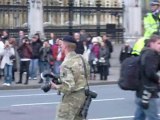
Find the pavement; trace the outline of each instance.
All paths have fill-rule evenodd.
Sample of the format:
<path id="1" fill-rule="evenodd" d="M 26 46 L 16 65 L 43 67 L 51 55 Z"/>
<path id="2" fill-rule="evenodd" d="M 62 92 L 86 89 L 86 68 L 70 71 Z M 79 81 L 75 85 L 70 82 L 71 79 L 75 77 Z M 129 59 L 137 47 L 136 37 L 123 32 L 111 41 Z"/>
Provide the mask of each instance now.
<path id="1" fill-rule="evenodd" d="M 110 60 L 111 64 L 111 66 L 109 70 L 109 73 L 108 80 L 106 81 L 99 80 L 99 74 L 96 75 L 96 79 L 94 80 L 89 80 L 89 85 L 99 85 L 112 84 L 116 84 L 119 77 L 120 68 L 119 57 L 120 50 L 122 46 L 122 44 L 116 43 L 113 44 L 114 50 L 112 54 L 112 56 Z M 39 78 L 36 80 L 29 80 L 29 84 L 28 85 L 20 84 L 15 84 L 16 81 L 17 82 L 19 77 L 18 76 L 18 71 L 15 76 L 16 76 L 15 83 L 14 81 L 11 86 L 4 86 L 2 85 L 4 80 L 2 77 L 0 80 L 0 90 L 5 90 L 20 89 L 29 89 L 40 88 L 42 84 L 40 84 L 38 83 L 39 79 Z M 25 77 L 25 76 L 26 75 L 22 76 Z"/>

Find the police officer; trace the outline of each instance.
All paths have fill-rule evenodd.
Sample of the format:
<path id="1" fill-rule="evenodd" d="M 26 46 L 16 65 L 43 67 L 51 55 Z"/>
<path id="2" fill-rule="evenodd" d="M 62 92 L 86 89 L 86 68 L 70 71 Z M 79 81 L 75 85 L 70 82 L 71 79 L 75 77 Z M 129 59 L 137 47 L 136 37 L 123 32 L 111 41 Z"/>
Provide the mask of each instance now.
<path id="1" fill-rule="evenodd" d="M 159 35 L 160 33 L 159 28 L 160 30 L 160 10 L 159 6 L 160 4 L 158 0 L 153 0 L 150 2 L 151 12 L 147 13 L 147 14 L 144 18 L 144 37 L 149 37 L 153 35 L 154 34 L 155 34 Z"/>
<path id="2" fill-rule="evenodd" d="M 147 38 L 143 37 L 139 39 L 138 39 L 134 45 L 132 50 L 132 54 L 136 56 L 139 56 L 141 52 L 141 51 L 143 48 L 145 44 L 145 40 L 146 42 Z"/>
<path id="3" fill-rule="evenodd" d="M 64 52 L 65 56 L 65 58 L 63 62 L 60 67 L 60 79 L 62 83 L 63 84 L 58 85 L 52 82 L 52 88 L 58 90 L 64 94 L 62 100 L 62 101 L 59 106 L 56 116 L 56 120 L 82 120 L 82 119 L 78 114 L 80 110 L 80 109 L 84 102 L 86 97 L 85 94 L 85 88 L 87 84 L 87 81 L 85 77 L 85 72 L 87 72 L 87 78 L 89 78 L 90 74 L 89 66 L 87 62 L 85 60 L 85 63 L 87 70 L 84 69 L 84 66 L 79 54 L 76 54 L 75 52 L 76 46 L 76 42 L 73 38 L 72 36 L 65 36 L 62 40 L 61 46 L 62 48 L 62 52 Z"/>
<path id="4" fill-rule="evenodd" d="M 139 55 L 144 46 L 146 40 L 150 38 L 150 36 L 152 36 L 154 34 L 160 35 L 160 2 L 157 0 L 153 0 L 150 2 L 151 12 L 147 13 L 145 17 L 144 18 L 143 22 L 144 26 L 144 36 L 142 38 L 138 39 L 133 48 L 132 54 L 137 55 Z"/>

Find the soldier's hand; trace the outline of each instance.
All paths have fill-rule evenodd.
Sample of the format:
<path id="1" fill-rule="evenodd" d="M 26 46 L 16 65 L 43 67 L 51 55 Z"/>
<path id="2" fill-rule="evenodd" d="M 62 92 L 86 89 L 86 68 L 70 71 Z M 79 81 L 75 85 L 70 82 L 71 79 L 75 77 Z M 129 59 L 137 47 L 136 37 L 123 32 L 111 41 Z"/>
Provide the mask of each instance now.
<path id="1" fill-rule="evenodd" d="M 51 88 L 56 89 L 58 89 L 58 85 L 57 85 L 51 81 Z"/>

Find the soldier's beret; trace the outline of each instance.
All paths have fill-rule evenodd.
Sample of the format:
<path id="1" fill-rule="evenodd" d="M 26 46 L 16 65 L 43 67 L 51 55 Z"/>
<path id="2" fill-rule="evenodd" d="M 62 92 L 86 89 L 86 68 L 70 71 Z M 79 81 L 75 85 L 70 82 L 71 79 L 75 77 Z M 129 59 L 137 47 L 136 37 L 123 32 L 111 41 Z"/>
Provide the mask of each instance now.
<path id="1" fill-rule="evenodd" d="M 62 41 L 73 43 L 77 44 L 75 43 L 77 43 L 75 39 L 71 36 L 69 35 L 67 35 L 63 37 Z"/>

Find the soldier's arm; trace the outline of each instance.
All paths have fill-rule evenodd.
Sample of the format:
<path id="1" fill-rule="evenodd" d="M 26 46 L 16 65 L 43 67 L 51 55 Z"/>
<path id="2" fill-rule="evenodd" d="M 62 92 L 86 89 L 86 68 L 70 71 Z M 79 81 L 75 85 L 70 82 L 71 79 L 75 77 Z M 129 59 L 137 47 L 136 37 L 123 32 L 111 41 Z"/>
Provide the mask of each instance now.
<path id="1" fill-rule="evenodd" d="M 60 91 L 62 91 L 60 92 L 67 94 L 65 93 L 69 93 L 73 91 L 75 86 L 75 82 L 74 78 L 75 80 L 73 73 L 72 68 L 68 67 L 64 67 L 61 73 L 59 74 L 61 74 L 60 77 L 62 84 L 60 85 L 56 85 L 56 89 Z"/>

